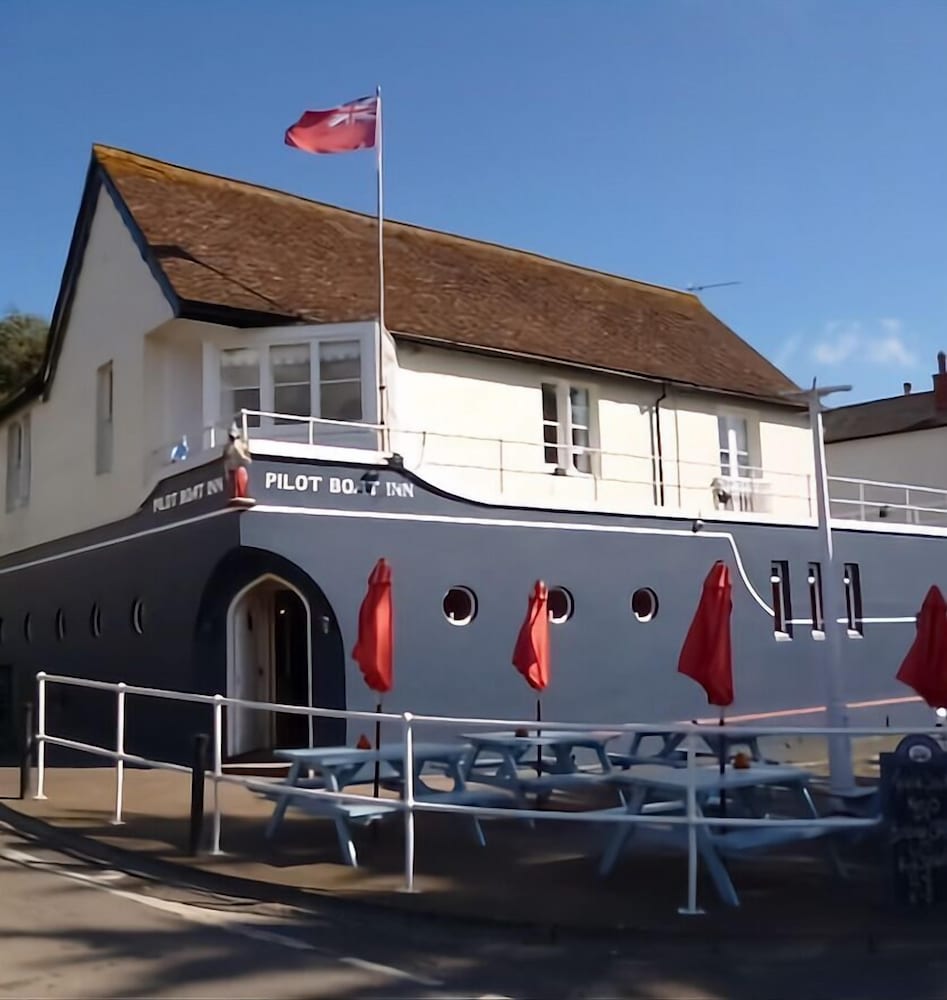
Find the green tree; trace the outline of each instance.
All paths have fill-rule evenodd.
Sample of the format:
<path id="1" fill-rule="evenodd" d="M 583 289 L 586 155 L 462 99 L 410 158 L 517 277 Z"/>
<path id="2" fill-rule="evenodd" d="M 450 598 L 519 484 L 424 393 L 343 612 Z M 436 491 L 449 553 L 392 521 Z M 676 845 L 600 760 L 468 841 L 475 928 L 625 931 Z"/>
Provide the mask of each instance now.
<path id="1" fill-rule="evenodd" d="M 10 396 L 36 373 L 41 365 L 49 330 L 48 324 L 43 318 L 11 309 L 0 320 L 0 400 Z"/>

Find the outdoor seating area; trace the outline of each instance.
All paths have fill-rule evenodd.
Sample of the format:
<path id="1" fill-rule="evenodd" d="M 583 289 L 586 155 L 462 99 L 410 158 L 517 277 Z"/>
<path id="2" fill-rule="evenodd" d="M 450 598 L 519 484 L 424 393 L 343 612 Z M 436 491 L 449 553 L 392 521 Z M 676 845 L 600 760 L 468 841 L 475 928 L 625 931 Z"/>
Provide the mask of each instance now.
<path id="1" fill-rule="evenodd" d="M 804 768 L 769 761 L 758 745 L 764 733 L 723 738 L 718 729 L 692 741 L 704 751 L 692 754 L 691 767 L 681 766 L 682 740 L 668 732 L 655 732 L 660 747 L 651 757 L 641 753 L 641 733 L 632 735 L 627 753 L 608 752 L 607 748 L 628 740 L 623 732 L 546 729 L 539 724 L 533 729 L 458 734 L 456 742 L 413 743 L 412 804 L 417 811 L 470 806 L 478 810 L 451 816 L 452 821 L 472 823 L 475 844 L 486 846 L 483 822 L 504 819 L 532 827 L 536 838 L 545 837 L 535 813 L 544 808 L 549 816 L 568 811 L 570 822 L 585 825 L 587 849 L 601 878 L 609 878 L 631 849 L 688 851 L 687 794 L 693 784 L 695 814 L 702 825 L 696 827 L 696 850 L 721 902 L 729 906 L 740 906 L 739 892 L 724 860 L 794 848 L 811 840 L 826 840 L 825 858 L 841 878 L 845 873 L 834 842 L 851 831 L 802 822 L 821 818 L 812 790 L 814 775 Z M 276 751 L 276 757 L 291 762 L 288 776 L 256 791 L 273 805 L 264 833 L 269 841 L 275 839 L 290 809 L 334 823 L 343 864 L 358 867 L 355 829 L 377 824 L 379 837 L 403 815 L 407 769 L 404 743 L 387 743 L 377 749 L 334 747 Z M 735 748 L 750 741 L 753 757 L 722 757 L 707 748 Z M 763 820 L 767 825 L 728 828 L 727 820 Z M 347 799 L 311 795 L 315 788 Z M 622 817 L 635 817 L 640 822 L 615 822 Z M 865 821 L 880 823 L 880 814 Z"/>

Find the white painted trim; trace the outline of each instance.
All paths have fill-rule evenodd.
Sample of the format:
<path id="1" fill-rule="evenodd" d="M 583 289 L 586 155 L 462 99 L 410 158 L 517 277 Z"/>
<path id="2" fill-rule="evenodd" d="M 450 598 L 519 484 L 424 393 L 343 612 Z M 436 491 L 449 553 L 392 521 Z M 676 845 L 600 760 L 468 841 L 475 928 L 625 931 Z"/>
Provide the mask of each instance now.
<path id="1" fill-rule="evenodd" d="M 857 620 L 863 624 L 916 623 L 916 616 L 895 616 L 893 617 L 861 617 Z M 797 625 L 806 625 L 811 626 L 813 623 L 811 618 L 795 618 L 789 620 L 788 624 Z M 848 625 L 848 618 L 839 618 L 836 623 Z"/>
<path id="2" fill-rule="evenodd" d="M 57 561 L 61 559 L 83 554 L 129 541 L 209 519 L 220 515 L 240 512 L 244 508 L 232 508 L 228 507 L 190 518 L 175 521 L 130 534 L 106 540 L 4 568 L 0 568 L 0 576 L 12 573 Z M 5 558 L 16 555 L 16 552 L 8 554 Z"/>
<path id="3" fill-rule="evenodd" d="M 481 526 L 526 528 L 544 530 L 562 530 L 612 534 L 662 535 L 718 539 L 726 541 L 731 548 L 738 572 L 749 594 L 766 613 L 773 617 L 773 612 L 749 581 L 737 546 L 732 534 L 725 532 L 703 531 L 696 532 L 680 529 L 647 528 L 638 526 L 579 524 L 571 522 L 553 522 L 491 518 L 460 517 L 447 515 L 427 515 L 398 512 L 344 510 L 257 504 L 247 514 L 266 513 L 421 522 Z"/>
<path id="4" fill-rule="evenodd" d="M 312 639 L 312 613 L 310 603 L 304 593 L 295 586 L 276 574 L 264 573 L 243 587 L 231 600 L 228 606 L 226 622 L 227 634 L 227 658 L 226 671 L 227 697 L 236 698 L 235 655 L 235 637 L 234 633 L 236 610 L 240 602 L 254 589 L 265 582 L 274 582 L 297 595 L 304 605 L 306 612 L 307 636 L 307 708 L 313 708 L 313 662 Z M 314 746 L 313 715 L 308 715 L 309 747 Z M 228 754 L 234 754 L 233 745 L 234 726 L 228 727 Z"/>
<path id="5" fill-rule="evenodd" d="M 832 531 L 843 531 L 876 532 L 880 534 L 903 534 L 915 536 L 947 537 L 947 527 L 927 526 L 915 524 L 899 523 L 883 523 L 879 521 L 866 522 L 857 520 L 845 520 L 832 517 L 831 522 Z"/>
<path id="6" fill-rule="evenodd" d="M 317 445 L 288 441 L 280 441 L 269 438 L 256 438 L 251 435 L 250 440 L 251 452 L 254 458 L 273 457 L 284 457 L 323 460 L 363 466 L 387 466 L 389 455 L 378 451 L 363 449 L 339 447 L 328 445 Z M 367 425 L 363 432 L 351 427 L 351 433 L 379 434 L 378 430 Z"/>

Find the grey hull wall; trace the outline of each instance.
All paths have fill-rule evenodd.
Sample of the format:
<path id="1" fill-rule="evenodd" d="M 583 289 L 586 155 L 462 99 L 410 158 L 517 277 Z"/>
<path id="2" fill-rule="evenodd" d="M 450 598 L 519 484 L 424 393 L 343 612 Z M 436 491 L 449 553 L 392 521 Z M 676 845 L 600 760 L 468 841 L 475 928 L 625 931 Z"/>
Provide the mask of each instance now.
<path id="1" fill-rule="evenodd" d="M 827 644 L 813 637 L 809 624 L 795 624 L 791 641 L 777 641 L 772 627 L 770 571 L 774 559 L 789 565 L 793 618 L 810 618 L 808 563 L 819 560 L 819 540 L 814 528 L 708 521 L 695 533 L 689 520 L 512 509 L 473 503 L 434 490 L 398 469 L 256 460 L 251 468 L 252 509 L 230 508 L 217 465 L 195 469 L 163 482 L 133 518 L 0 561 L 0 665 L 16 672 L 20 699 L 31 695 L 36 670 L 210 694 L 227 692 L 227 609 L 240 590 L 265 573 L 285 579 L 304 594 L 313 612 L 313 692 L 316 705 L 374 709 L 376 695 L 366 689 L 351 656 L 359 607 L 373 563 L 383 555 L 393 567 L 396 622 L 396 679 L 385 709 L 457 716 L 534 719 L 537 698 L 509 662 L 533 581 L 568 588 L 575 605 L 571 620 L 552 626 L 552 682 L 541 698 L 546 719 L 611 722 L 698 718 L 712 715 L 698 686 L 676 673 L 677 654 L 694 612 L 704 577 L 717 558 L 729 562 L 734 580 L 733 637 L 736 699 L 728 717 L 795 711 L 772 721 L 821 723 L 826 687 Z M 855 722 L 929 719 L 893 676 L 914 635 L 913 624 L 871 620 L 913 616 L 932 582 L 947 588 L 947 538 L 848 530 L 835 532 L 838 559 L 860 567 L 865 636 L 844 639 L 845 691 Z M 128 750 L 186 760 L 191 733 L 209 729 L 210 710 L 136 699 L 130 701 Z M 98 743 L 114 738 L 114 695 L 59 689 L 50 696 L 50 732 Z M 441 610 L 444 593 L 452 586 L 469 587 L 477 596 L 477 616 L 465 627 L 449 623 Z M 657 594 L 659 611 L 651 622 L 637 622 L 629 607 L 632 593 L 647 586 Z M 346 726 L 327 722 L 317 728 L 318 743 L 345 739 Z M 134 602 L 139 602 L 141 635 L 135 627 Z"/>
<path id="2" fill-rule="evenodd" d="M 373 562 L 383 555 L 393 567 L 396 626 L 396 683 L 384 706 L 393 710 L 494 718 L 535 718 L 535 694 L 510 665 L 511 652 L 534 580 L 568 589 L 575 603 L 571 620 L 551 627 L 552 682 L 542 697 L 543 718 L 582 721 L 648 721 L 713 716 L 699 687 L 676 672 L 677 656 L 696 607 L 704 577 L 716 559 L 726 560 L 733 573 L 733 639 L 736 699 L 728 716 L 798 711 L 780 718 L 787 724 L 822 724 L 825 699 L 829 647 L 806 623 L 795 624 L 791 641 L 776 639 L 773 618 L 761 604 L 772 606 L 771 562 L 788 563 L 793 619 L 811 619 L 808 566 L 820 560 L 820 539 L 815 528 L 709 521 L 694 533 L 692 520 L 507 509 L 461 501 L 388 470 L 368 492 L 358 476 L 346 469 L 300 470 L 268 463 L 255 467 L 253 487 L 259 506 L 240 521 L 242 542 L 279 552 L 303 565 L 319 582 L 337 613 L 348 650 L 354 638 L 358 606 Z M 947 585 L 947 539 L 846 529 L 835 533 L 837 560 L 859 565 L 864 619 L 913 617 L 930 584 Z M 844 638 L 844 687 L 854 721 L 868 724 L 929 719 L 893 677 L 915 633 L 912 622 L 868 622 L 861 637 Z M 476 620 L 461 628 L 447 621 L 441 609 L 444 591 L 459 584 L 477 595 Z M 660 608 L 652 621 L 639 623 L 631 612 L 630 598 L 639 587 L 656 593 Z M 348 685 L 350 708 L 371 708 L 375 697 L 365 690 L 350 659 Z"/>

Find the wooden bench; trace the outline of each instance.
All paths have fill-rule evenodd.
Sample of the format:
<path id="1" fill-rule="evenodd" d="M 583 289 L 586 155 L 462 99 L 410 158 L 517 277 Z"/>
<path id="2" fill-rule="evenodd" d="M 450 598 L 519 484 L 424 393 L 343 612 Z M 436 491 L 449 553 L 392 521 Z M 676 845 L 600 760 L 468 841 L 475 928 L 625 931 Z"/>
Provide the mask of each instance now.
<path id="1" fill-rule="evenodd" d="M 366 798 L 360 802 L 317 797 L 298 793 L 307 790 L 325 790 L 325 784 L 319 779 L 306 779 L 289 788 L 281 783 L 270 790 L 260 792 L 265 798 L 277 800 L 286 799 L 286 808 L 291 807 L 315 817 L 330 819 L 334 821 L 339 844 L 345 863 L 353 867 L 358 867 L 357 855 L 349 823 L 365 825 L 401 811 L 400 804 L 386 800 Z M 265 839 L 272 839 L 286 809 L 273 814 L 265 830 Z"/>

